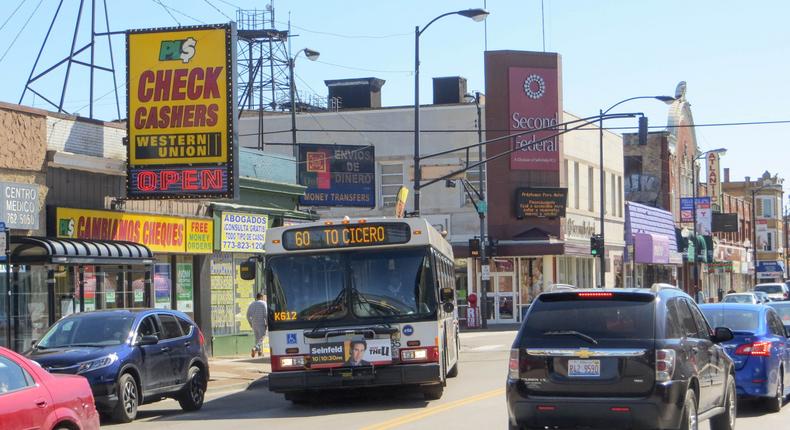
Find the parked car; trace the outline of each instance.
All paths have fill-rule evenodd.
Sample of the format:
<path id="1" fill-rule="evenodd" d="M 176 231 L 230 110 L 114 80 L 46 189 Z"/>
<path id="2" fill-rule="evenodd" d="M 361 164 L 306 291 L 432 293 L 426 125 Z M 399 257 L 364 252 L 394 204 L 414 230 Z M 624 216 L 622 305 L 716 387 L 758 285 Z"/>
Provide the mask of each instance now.
<path id="1" fill-rule="evenodd" d="M 94 398 L 87 380 L 80 376 L 50 374 L 33 362 L 10 350 L 0 347 L 0 421 L 4 430 L 43 429 L 70 430 L 70 429 L 93 430 L 99 429 L 99 416 L 94 404 Z"/>
<path id="2" fill-rule="evenodd" d="M 733 360 L 736 371 L 736 385 L 738 396 L 742 398 L 757 398 L 763 400 L 768 411 L 779 412 L 790 391 L 790 345 L 785 328 L 776 310 L 768 306 L 741 304 L 711 304 L 699 306 L 711 324 L 730 328 L 734 335 L 733 339 L 723 343 L 726 352 Z"/>
<path id="3" fill-rule="evenodd" d="M 753 304 L 759 304 L 766 303 L 770 301 L 766 297 L 762 297 L 758 294 L 751 292 L 746 293 L 731 293 L 724 296 L 722 303 L 730 303 Z"/>
<path id="4" fill-rule="evenodd" d="M 506 387 L 509 427 L 515 429 L 592 427 L 597 428 L 669 429 L 696 428 L 696 421 L 710 418 L 711 430 L 730 430 L 734 429 L 737 409 L 734 365 L 719 343 L 731 340 L 733 336 L 728 328 L 711 329 L 694 301 L 678 288 L 657 285 L 648 289 L 581 290 L 543 293 L 534 300 L 512 346 Z"/>
<path id="5" fill-rule="evenodd" d="M 790 290 L 785 283 L 763 283 L 755 286 L 753 290 L 756 292 L 763 292 L 767 294 L 770 300 L 775 301 L 781 301 L 790 300 Z"/>
<path id="6" fill-rule="evenodd" d="M 71 315 L 55 323 L 27 355 L 47 370 L 54 373 L 79 374 L 87 378 L 93 391 L 99 411 L 119 422 L 129 422 L 135 419 L 139 405 L 169 398 L 177 399 L 184 410 L 196 410 L 202 407 L 209 374 L 209 370 L 203 335 L 199 329 L 185 314 L 176 311 L 156 309 L 128 310 L 90 311 Z"/>
<path id="7" fill-rule="evenodd" d="M 790 334 L 790 302 L 773 302 L 768 305 L 776 310 L 784 325 L 788 333 Z"/>

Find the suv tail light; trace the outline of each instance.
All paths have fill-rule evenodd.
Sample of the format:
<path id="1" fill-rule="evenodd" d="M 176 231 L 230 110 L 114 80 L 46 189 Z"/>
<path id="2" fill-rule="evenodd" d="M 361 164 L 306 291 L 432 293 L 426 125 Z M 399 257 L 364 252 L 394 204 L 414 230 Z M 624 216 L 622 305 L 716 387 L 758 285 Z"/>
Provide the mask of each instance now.
<path id="1" fill-rule="evenodd" d="M 198 334 L 198 338 L 199 344 L 201 347 L 204 346 L 205 342 L 205 338 L 202 332 L 199 328 L 197 328 Z"/>
<path id="2" fill-rule="evenodd" d="M 672 349 L 660 349 L 656 351 L 656 380 L 659 382 L 666 382 L 671 380 L 674 370 L 676 359 L 676 352 Z"/>
<path id="3" fill-rule="evenodd" d="M 519 379 L 520 375 L 520 353 L 518 349 L 511 349 L 510 354 L 509 363 L 508 378 L 514 380 Z"/>
<path id="4" fill-rule="evenodd" d="M 736 355 L 746 355 L 750 356 L 771 357 L 771 342 L 765 341 L 761 341 L 750 344 L 743 344 L 738 346 L 735 352 Z"/>

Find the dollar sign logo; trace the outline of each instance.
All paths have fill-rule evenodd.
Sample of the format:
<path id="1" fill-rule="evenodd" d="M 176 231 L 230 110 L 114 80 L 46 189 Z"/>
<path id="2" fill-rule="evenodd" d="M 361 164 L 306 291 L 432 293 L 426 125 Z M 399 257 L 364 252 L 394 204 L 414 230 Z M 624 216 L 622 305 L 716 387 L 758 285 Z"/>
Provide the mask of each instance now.
<path id="1" fill-rule="evenodd" d="M 183 63 L 188 63 L 195 54 L 196 40 L 190 37 L 185 40 L 182 45 L 181 49 L 181 53 L 180 57 Z"/>

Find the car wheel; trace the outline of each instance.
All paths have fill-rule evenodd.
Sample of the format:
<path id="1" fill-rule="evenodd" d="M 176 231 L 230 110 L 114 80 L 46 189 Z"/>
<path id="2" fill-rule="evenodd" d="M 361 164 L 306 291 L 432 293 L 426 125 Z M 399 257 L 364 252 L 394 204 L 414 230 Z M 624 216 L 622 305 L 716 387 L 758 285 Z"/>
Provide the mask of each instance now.
<path id="1" fill-rule="evenodd" d="M 116 393 L 118 401 L 112 413 L 112 417 L 114 421 L 122 423 L 128 423 L 132 421 L 136 418 L 140 399 L 138 387 L 137 383 L 132 375 L 128 373 L 124 373 L 119 379 L 116 389 Z"/>
<path id="2" fill-rule="evenodd" d="M 187 381 L 178 400 L 182 409 L 186 411 L 195 411 L 201 409 L 204 402 L 205 395 L 207 384 L 203 371 L 197 366 L 193 366 L 189 369 Z"/>
<path id="3" fill-rule="evenodd" d="M 784 401 L 784 390 L 783 379 L 780 377 L 779 383 L 777 385 L 777 390 L 775 396 L 770 398 L 766 399 L 765 403 L 767 411 L 774 413 L 780 412 L 782 408 Z"/>
<path id="4" fill-rule="evenodd" d="M 686 396 L 682 413 L 680 430 L 698 430 L 697 402 L 695 393 L 691 390 L 687 390 Z"/>
<path id="5" fill-rule="evenodd" d="M 725 412 L 710 419 L 710 426 L 711 430 L 735 430 L 735 423 L 737 415 L 737 397 L 733 375 L 731 375 L 728 382 L 724 406 L 725 406 Z"/>
<path id="6" fill-rule="evenodd" d="M 433 385 L 428 385 L 421 388 L 425 400 L 437 400 L 441 398 L 443 394 L 444 386 L 441 384 L 435 384 Z"/>

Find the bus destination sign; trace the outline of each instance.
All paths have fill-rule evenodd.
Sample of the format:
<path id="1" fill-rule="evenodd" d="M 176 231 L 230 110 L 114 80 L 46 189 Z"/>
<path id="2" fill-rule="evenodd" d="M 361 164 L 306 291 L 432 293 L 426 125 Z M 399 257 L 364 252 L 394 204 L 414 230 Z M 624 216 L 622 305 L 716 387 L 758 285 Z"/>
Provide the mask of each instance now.
<path id="1" fill-rule="evenodd" d="M 330 225 L 288 230 L 283 233 L 282 245 L 287 250 L 304 250 L 359 247 L 383 245 L 390 245 L 408 243 L 412 231 L 407 223 L 372 223 L 370 224 L 338 225 Z"/>

